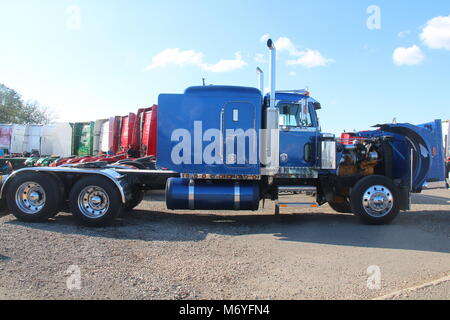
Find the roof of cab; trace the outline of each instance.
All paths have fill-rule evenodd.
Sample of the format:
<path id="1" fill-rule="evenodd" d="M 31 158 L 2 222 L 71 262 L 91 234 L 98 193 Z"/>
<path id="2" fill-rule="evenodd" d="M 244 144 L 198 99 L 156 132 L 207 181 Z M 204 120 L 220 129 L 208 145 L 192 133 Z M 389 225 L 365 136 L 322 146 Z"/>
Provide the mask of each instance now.
<path id="1" fill-rule="evenodd" d="M 286 101 L 293 101 L 295 102 L 305 98 L 308 98 L 310 102 L 314 103 L 317 102 L 314 98 L 311 97 L 304 94 L 297 93 L 277 92 L 276 94 L 276 98 L 277 100 Z"/>
<path id="2" fill-rule="evenodd" d="M 262 95 L 258 89 L 250 87 L 235 86 L 215 85 L 210 85 L 208 86 L 196 86 L 190 87 L 185 90 L 185 94 L 215 94 L 219 93 L 223 94 L 230 93 L 235 94 L 237 93 L 241 95 L 256 95 L 254 94 Z"/>

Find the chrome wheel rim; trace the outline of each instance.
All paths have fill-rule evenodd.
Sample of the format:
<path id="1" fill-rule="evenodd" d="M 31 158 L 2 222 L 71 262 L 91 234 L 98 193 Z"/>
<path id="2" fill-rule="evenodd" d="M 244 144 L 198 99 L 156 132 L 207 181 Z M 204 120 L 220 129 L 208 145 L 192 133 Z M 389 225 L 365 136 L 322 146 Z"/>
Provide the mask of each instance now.
<path id="1" fill-rule="evenodd" d="M 378 185 L 371 187 L 364 192 L 363 199 L 363 208 L 365 209 L 366 213 L 375 218 L 380 218 L 386 216 L 392 210 L 394 203 L 394 199 L 391 191 L 385 186 Z"/>
<path id="2" fill-rule="evenodd" d="M 87 217 L 92 219 L 96 219 L 100 218 L 104 216 L 108 210 L 110 205 L 110 201 L 108 196 L 104 189 L 97 186 L 88 186 L 81 191 L 78 198 L 78 205 L 79 209 L 83 215 Z"/>
<path id="3" fill-rule="evenodd" d="M 38 213 L 42 210 L 45 205 L 46 201 L 46 194 L 42 186 L 35 182 L 25 182 L 17 189 L 15 197 L 15 201 L 18 208 L 23 212 L 27 214 L 33 215 Z"/>

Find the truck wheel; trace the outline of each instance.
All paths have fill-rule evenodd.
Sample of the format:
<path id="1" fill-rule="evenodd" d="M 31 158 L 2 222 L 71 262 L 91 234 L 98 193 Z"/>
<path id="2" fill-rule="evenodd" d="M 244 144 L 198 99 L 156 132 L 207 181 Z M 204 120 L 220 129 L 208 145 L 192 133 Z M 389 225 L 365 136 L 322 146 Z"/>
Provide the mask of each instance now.
<path id="1" fill-rule="evenodd" d="M 7 215 L 8 213 L 8 209 L 6 205 L 6 201 L 3 197 L 3 199 L 0 199 L 0 216 Z"/>
<path id="2" fill-rule="evenodd" d="M 97 176 L 84 177 L 73 186 L 69 196 L 69 201 L 70 209 L 75 218 L 82 224 L 91 227 L 101 227 L 106 226 L 113 222 L 120 213 L 123 207 L 120 193 L 115 185 L 105 178 Z"/>
<path id="3" fill-rule="evenodd" d="M 361 218 L 366 223 L 374 225 L 380 225 L 390 223 L 399 214 L 398 190 L 394 183 L 389 178 L 382 176 L 375 175 L 362 178 L 354 187 L 350 197 L 350 201 L 353 213 Z"/>
<path id="4" fill-rule="evenodd" d="M 19 220 L 25 222 L 43 222 L 54 216 L 60 211 L 62 196 L 57 182 L 52 178 L 41 173 L 27 173 L 16 176 L 8 187 L 6 199 L 8 207 L 12 214 Z"/>
<path id="5" fill-rule="evenodd" d="M 341 203 L 335 202 L 330 202 L 328 203 L 333 210 L 340 213 L 352 213 L 352 211 L 350 203 L 347 201 L 345 201 Z"/>
<path id="6" fill-rule="evenodd" d="M 144 197 L 145 193 L 144 191 L 139 191 L 134 193 L 132 198 L 129 202 L 125 204 L 125 208 L 123 208 L 127 211 L 131 211 L 141 203 Z"/>

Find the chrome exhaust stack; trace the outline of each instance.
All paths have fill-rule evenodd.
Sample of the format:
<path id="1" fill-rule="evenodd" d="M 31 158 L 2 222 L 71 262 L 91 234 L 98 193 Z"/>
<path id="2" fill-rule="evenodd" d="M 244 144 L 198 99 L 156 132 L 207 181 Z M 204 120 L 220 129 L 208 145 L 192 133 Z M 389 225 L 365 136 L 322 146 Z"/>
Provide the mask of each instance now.
<path id="1" fill-rule="evenodd" d="M 276 49 L 272 39 L 268 39 L 267 45 L 270 51 L 270 108 L 275 109 L 275 105 L 276 103 L 275 99 L 276 89 Z"/>
<path id="2" fill-rule="evenodd" d="M 267 110 L 266 132 L 263 138 L 263 146 L 262 151 L 263 153 L 261 159 L 266 166 L 263 169 L 263 175 L 274 176 L 279 173 L 279 111 L 276 107 L 276 49 L 273 41 L 269 38 L 267 45 L 270 51 L 270 104 Z"/>

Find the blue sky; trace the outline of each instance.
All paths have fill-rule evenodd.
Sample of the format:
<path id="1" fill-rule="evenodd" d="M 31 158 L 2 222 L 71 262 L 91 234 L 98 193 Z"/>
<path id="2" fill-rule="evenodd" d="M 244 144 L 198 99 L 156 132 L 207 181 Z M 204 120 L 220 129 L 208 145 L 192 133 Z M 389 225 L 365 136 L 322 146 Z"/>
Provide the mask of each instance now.
<path id="1" fill-rule="evenodd" d="M 0 0 L 0 82 L 17 90 L 27 99 L 34 99 L 54 110 L 62 121 L 84 121 L 124 114 L 155 103 L 159 93 L 179 93 L 191 85 L 200 85 L 204 77 L 208 84 L 226 84 L 256 86 L 255 68 L 259 66 L 266 71 L 266 87 L 268 83 L 267 49 L 260 39 L 267 33 L 279 44 L 278 75 L 278 89 L 292 89 L 309 87 L 314 97 L 323 104 L 319 115 L 323 131 L 339 133 L 343 130 L 366 129 L 375 124 L 389 122 L 395 117 L 400 122 L 422 123 L 439 118 L 450 119 L 450 4 L 449 0 L 411 1 L 352 0 L 294 1 L 228 1 L 74 0 Z M 367 20 L 372 21 L 374 11 L 366 10 L 374 4 L 380 11 L 379 28 L 368 29 Z"/>

